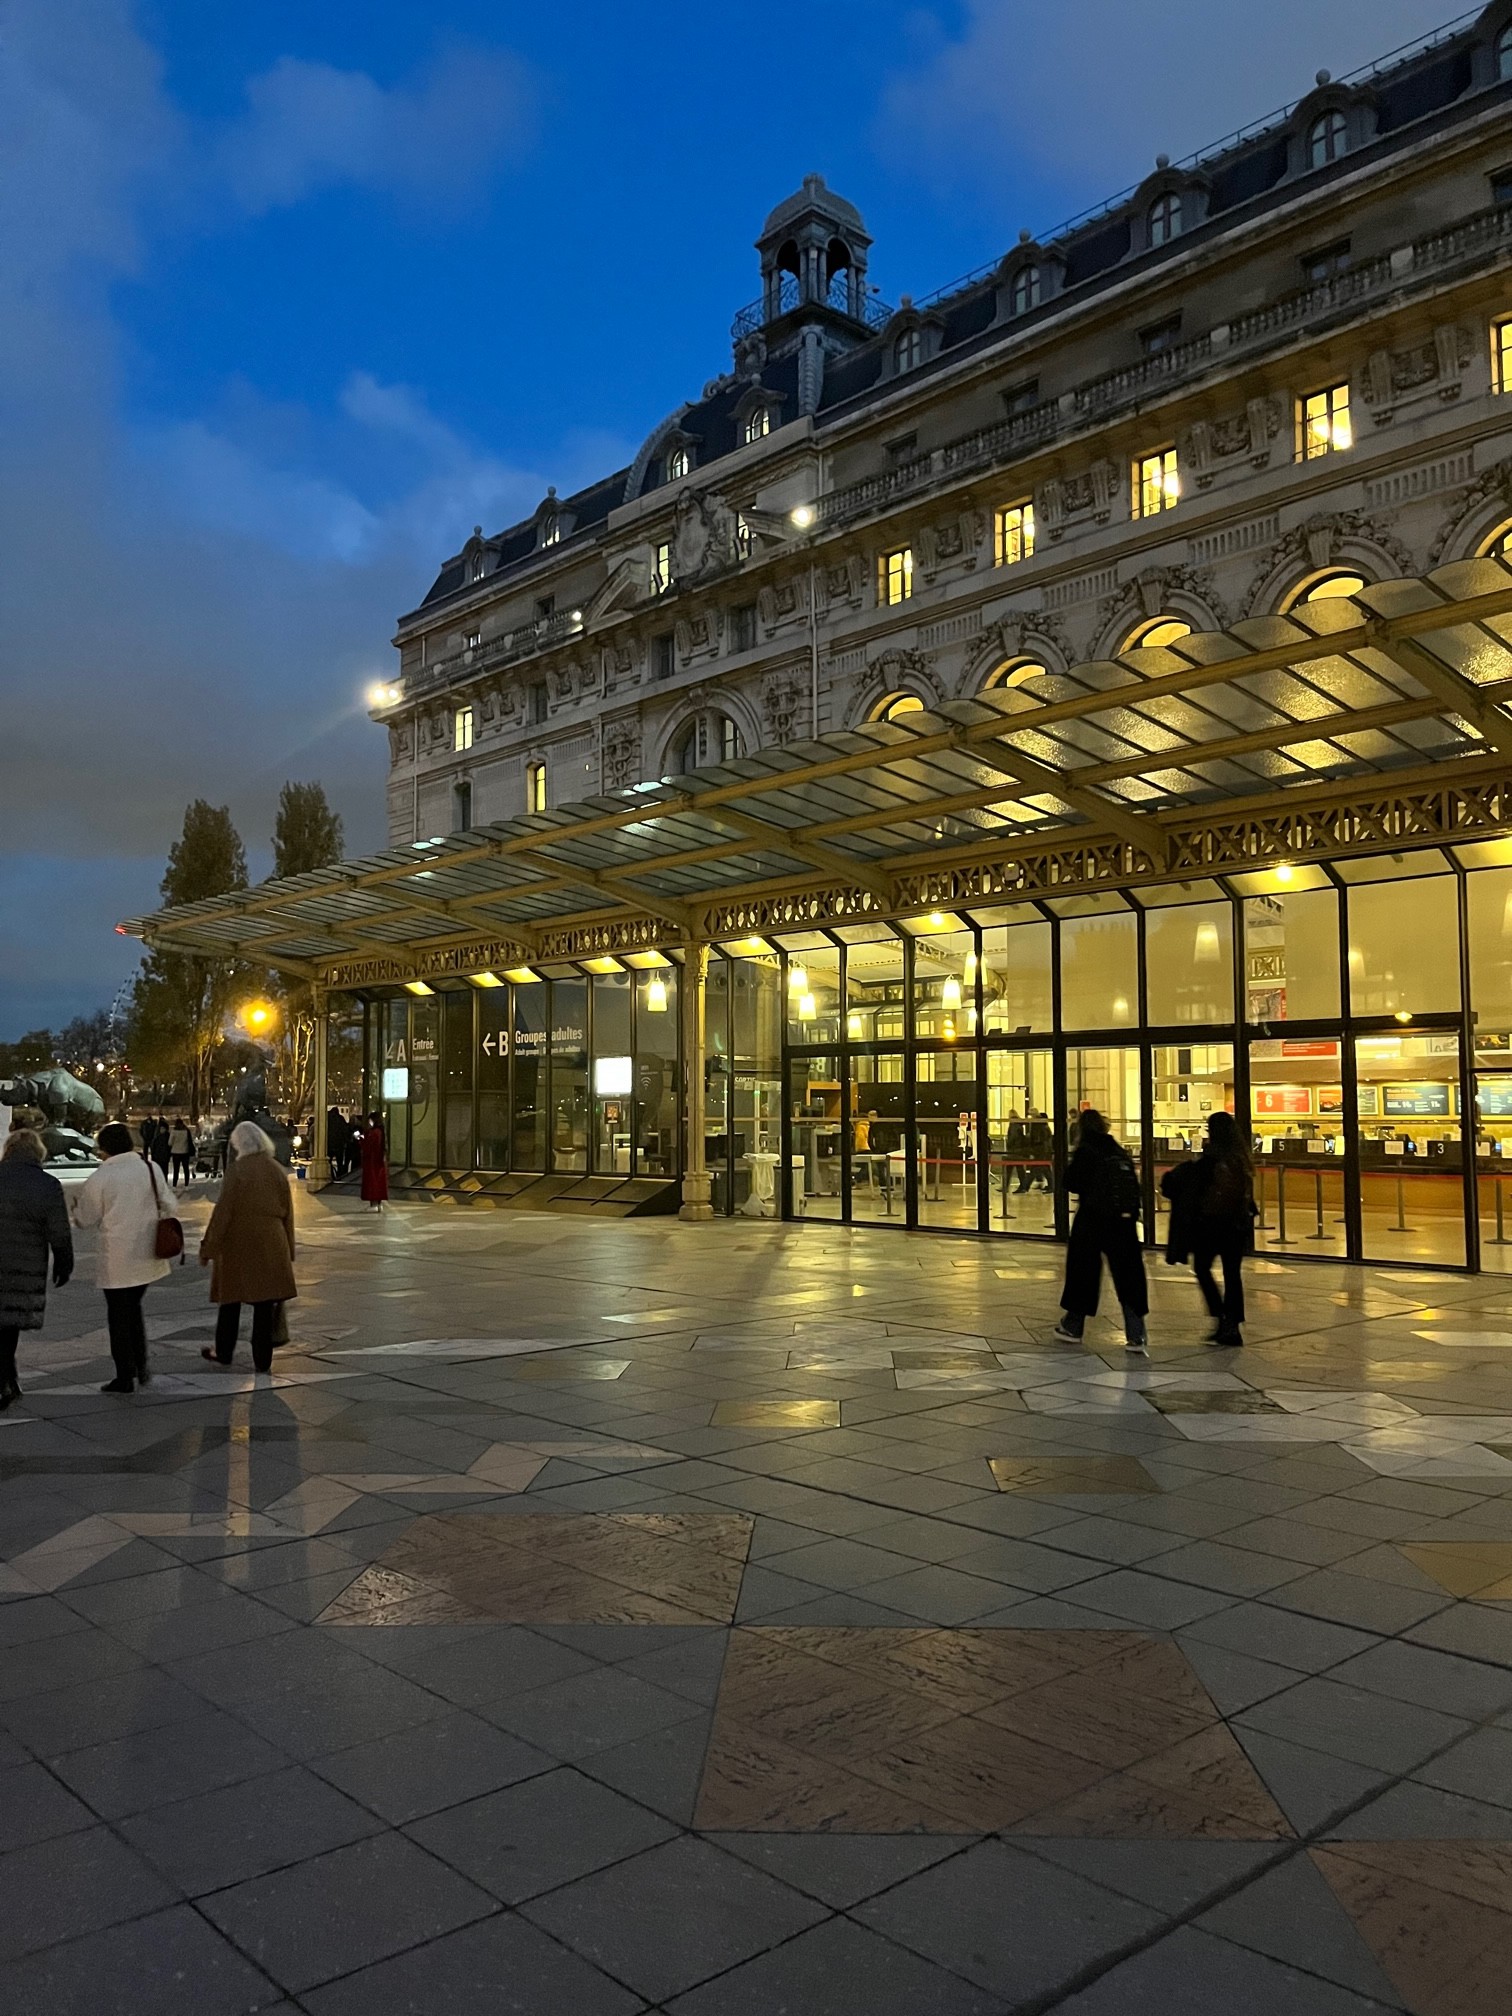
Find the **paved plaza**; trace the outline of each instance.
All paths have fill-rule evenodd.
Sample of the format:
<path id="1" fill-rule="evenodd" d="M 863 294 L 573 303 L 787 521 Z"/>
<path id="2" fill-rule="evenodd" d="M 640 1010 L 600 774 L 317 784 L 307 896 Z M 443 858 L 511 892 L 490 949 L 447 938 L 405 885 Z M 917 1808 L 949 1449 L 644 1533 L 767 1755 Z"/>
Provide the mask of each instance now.
<path id="1" fill-rule="evenodd" d="M 1191 1279 L 1155 1266 L 1151 1359 L 1129 1362 L 1106 1319 L 1075 1350 L 1055 1343 L 1057 1249 L 825 1225 L 608 1223 L 423 1205 L 376 1214 L 300 1192 L 302 1294 L 271 1378 L 206 1366 L 206 1278 L 191 1264 L 149 1294 L 155 1382 L 128 1401 L 96 1391 L 111 1369 L 87 1259 L 22 1355 L 23 1401 L 0 1424 L 0 2007 L 54 2016 L 236 2016 L 255 2009 L 333 2015 L 983 2016 L 1002 2011 L 1225 2016 L 1505 2016 L 1512 1951 L 1512 1286 L 1496 1279 L 1260 1262 L 1245 1352 L 1208 1350 Z"/>

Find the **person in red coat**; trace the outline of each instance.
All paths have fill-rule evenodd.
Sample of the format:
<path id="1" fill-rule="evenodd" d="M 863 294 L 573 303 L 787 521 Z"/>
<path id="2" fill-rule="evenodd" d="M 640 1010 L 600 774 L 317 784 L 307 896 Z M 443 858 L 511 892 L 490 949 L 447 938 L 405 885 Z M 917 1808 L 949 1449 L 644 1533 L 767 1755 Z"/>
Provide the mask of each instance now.
<path id="1" fill-rule="evenodd" d="M 373 1114 L 363 1131 L 361 1141 L 361 1196 L 368 1205 L 381 1211 L 382 1203 L 388 1198 L 387 1155 L 386 1141 L 381 1115 Z"/>

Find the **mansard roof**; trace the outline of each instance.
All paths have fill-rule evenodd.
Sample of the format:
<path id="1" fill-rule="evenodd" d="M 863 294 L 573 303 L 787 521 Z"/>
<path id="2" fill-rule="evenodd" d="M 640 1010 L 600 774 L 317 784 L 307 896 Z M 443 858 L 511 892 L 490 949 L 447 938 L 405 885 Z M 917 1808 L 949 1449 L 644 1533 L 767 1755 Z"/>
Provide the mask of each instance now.
<path id="1" fill-rule="evenodd" d="M 1053 295 L 1008 325 L 999 318 L 997 292 L 1002 260 L 914 304 L 941 327 L 939 343 L 912 375 L 928 376 L 999 340 L 1009 326 L 1017 333 L 1060 311 L 1068 295 L 1134 268 L 1152 270 L 1264 205 L 1274 192 L 1321 185 L 1451 121 L 1468 94 L 1478 104 L 1512 99 L 1512 80 L 1497 82 L 1485 65 L 1488 41 L 1512 16 L 1507 0 L 1494 0 L 1470 24 L 1462 22 L 1353 78 L 1327 80 L 1277 117 L 1172 167 L 1162 157 L 1157 175 L 1038 241 L 1044 256 L 1060 263 L 1063 279 Z M 694 467 L 708 468 L 742 445 L 740 418 L 753 386 L 769 391 L 780 422 L 798 415 L 798 365 L 794 350 L 759 362 L 737 346 L 738 372 L 711 382 L 700 397 L 654 429 L 631 466 L 562 501 L 564 517 L 573 521 L 562 547 L 604 523 L 612 510 L 666 481 L 660 443 L 672 434 L 692 446 Z M 853 413 L 898 381 L 885 370 L 892 334 L 883 332 L 826 356 L 817 423 Z M 1368 141 L 1327 166 L 1298 168 L 1298 134 L 1311 120 L 1310 105 L 1324 97 L 1369 97 L 1375 127 Z M 1141 216 L 1154 182 L 1197 187 L 1202 191 L 1202 221 L 1158 248 L 1145 249 Z M 765 221 L 763 240 L 817 203 L 864 232 L 859 212 L 812 176 L 804 187 L 775 208 Z M 533 516 L 485 542 L 489 574 L 510 569 L 538 551 L 537 517 Z M 445 564 L 421 606 L 429 607 L 470 584 L 460 554 Z"/>

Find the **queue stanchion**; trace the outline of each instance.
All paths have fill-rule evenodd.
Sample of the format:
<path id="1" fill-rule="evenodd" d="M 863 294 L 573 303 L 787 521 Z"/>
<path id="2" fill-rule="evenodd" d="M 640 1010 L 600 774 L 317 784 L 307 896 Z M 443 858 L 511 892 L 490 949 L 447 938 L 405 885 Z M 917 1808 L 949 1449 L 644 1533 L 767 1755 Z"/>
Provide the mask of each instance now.
<path id="1" fill-rule="evenodd" d="M 1313 1171 L 1315 1182 L 1316 1231 L 1311 1235 L 1307 1235 L 1310 1241 L 1326 1241 L 1330 1235 L 1324 1230 L 1324 1213 L 1322 1171 L 1316 1167 Z"/>

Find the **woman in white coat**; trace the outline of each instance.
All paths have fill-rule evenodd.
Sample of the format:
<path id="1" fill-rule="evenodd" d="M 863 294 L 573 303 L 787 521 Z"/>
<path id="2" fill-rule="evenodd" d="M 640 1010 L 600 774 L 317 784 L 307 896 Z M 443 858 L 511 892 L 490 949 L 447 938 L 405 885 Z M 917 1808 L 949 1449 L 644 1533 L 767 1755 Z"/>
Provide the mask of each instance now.
<path id="1" fill-rule="evenodd" d="M 101 1130 L 96 1143 L 104 1159 L 75 1196 L 73 1216 L 77 1226 L 99 1229 L 95 1280 L 105 1295 L 111 1352 L 117 1375 L 100 1389 L 105 1392 L 130 1393 L 136 1384 L 148 1384 L 143 1299 L 147 1285 L 169 1273 L 169 1263 L 156 1255 L 158 1219 L 172 1213 L 163 1203 L 161 1181 L 153 1164 L 137 1154 L 129 1127 L 113 1122 Z"/>

